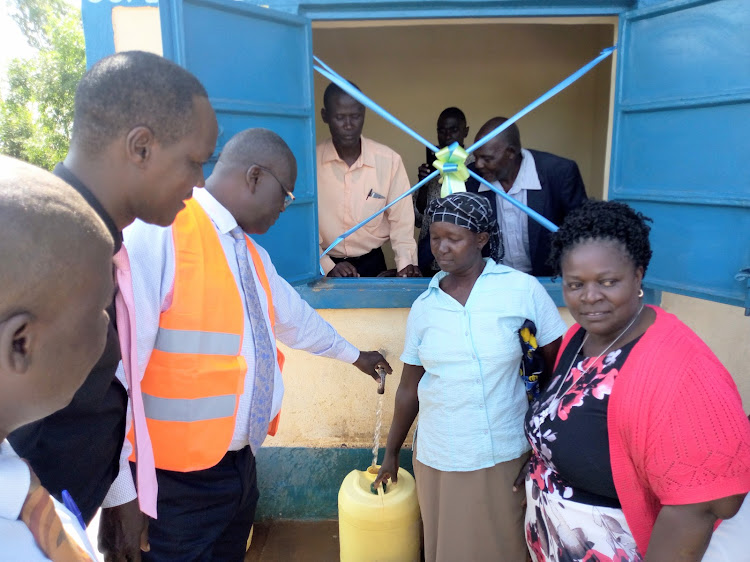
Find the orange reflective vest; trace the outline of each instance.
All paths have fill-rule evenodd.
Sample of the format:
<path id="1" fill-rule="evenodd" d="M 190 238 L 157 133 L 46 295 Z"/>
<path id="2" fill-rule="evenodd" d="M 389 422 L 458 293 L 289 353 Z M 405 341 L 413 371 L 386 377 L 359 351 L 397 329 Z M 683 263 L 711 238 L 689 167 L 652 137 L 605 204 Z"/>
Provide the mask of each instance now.
<path id="1" fill-rule="evenodd" d="M 215 466 L 227 452 L 234 432 L 237 409 L 243 391 L 247 365 L 240 351 L 244 329 L 244 311 L 237 285 L 212 222 L 200 205 L 192 198 L 177 216 L 172 228 L 175 254 L 175 274 L 172 303 L 168 310 L 161 314 L 155 344 L 141 384 L 148 429 L 157 468 L 183 472 L 195 471 Z M 246 237 L 249 251 L 257 274 L 266 295 L 271 326 L 276 326 L 271 291 L 262 261 L 253 243 Z M 274 435 L 278 426 L 278 414 L 269 427 L 269 434 Z M 284 356 L 277 348 L 279 368 L 283 368 Z M 127 439 L 134 443 L 132 426 Z M 130 460 L 136 461 L 134 445 Z"/>

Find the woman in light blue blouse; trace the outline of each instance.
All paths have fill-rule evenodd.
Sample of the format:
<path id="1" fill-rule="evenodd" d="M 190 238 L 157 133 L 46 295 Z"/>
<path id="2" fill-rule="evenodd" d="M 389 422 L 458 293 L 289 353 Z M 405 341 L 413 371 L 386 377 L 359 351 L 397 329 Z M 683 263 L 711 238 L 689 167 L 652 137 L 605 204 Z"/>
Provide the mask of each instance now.
<path id="1" fill-rule="evenodd" d="M 526 561 L 527 549 L 523 532 L 523 491 L 512 492 L 514 480 L 528 455 L 529 446 L 524 436 L 523 423 L 528 404 L 524 383 L 518 374 L 521 354 L 518 331 L 527 318 L 537 325 L 537 340 L 546 364 L 552 366 L 566 327 L 552 301 L 537 279 L 481 256 L 483 247 L 498 240 L 496 223 L 487 199 L 472 193 L 458 193 L 432 202 L 427 212 L 431 214 L 430 247 L 442 271 L 433 278 L 428 288 L 415 302 L 408 317 L 405 346 L 401 359 L 405 365 L 396 397 L 395 411 L 377 483 L 397 476 L 399 451 L 416 416 L 420 414 L 415 447 L 414 465 L 424 529 L 426 561 Z M 497 258 L 497 247 L 491 247 L 491 256 Z"/>

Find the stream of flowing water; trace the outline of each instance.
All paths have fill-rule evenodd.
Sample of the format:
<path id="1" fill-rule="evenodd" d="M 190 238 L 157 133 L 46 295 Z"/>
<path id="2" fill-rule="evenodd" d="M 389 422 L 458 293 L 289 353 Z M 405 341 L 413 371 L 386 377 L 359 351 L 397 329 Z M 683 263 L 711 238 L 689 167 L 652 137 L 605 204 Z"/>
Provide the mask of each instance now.
<path id="1" fill-rule="evenodd" d="M 373 457 L 372 464 L 374 468 L 377 464 L 381 431 L 382 423 L 382 415 L 384 400 L 384 392 L 386 373 L 384 369 L 378 369 L 378 373 L 381 378 L 381 380 L 378 391 L 378 397 L 376 409 L 376 417 L 374 435 L 372 453 Z"/>
<path id="2" fill-rule="evenodd" d="M 376 418 L 372 451 L 373 458 L 372 461 L 372 466 L 376 466 L 377 464 L 381 431 L 382 423 L 382 415 L 384 399 L 384 394 L 379 394 L 376 409 Z"/>

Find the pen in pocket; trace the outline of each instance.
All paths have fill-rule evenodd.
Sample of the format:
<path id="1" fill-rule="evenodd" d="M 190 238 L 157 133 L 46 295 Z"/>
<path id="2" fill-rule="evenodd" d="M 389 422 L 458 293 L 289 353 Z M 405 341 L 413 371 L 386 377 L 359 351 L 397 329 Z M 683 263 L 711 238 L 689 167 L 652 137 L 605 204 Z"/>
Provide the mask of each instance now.
<path id="1" fill-rule="evenodd" d="M 69 492 L 67 490 L 63 490 L 61 494 L 63 501 L 63 505 L 75 516 L 83 531 L 82 535 L 88 549 L 93 553 L 94 549 L 89 540 L 86 531 L 87 527 L 80 511 Z"/>

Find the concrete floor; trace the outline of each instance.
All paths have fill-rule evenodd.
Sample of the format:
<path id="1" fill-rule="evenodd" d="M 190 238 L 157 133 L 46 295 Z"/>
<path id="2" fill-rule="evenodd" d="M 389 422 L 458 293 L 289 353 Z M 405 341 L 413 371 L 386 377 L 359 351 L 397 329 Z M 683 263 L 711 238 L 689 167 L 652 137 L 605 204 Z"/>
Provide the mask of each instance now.
<path id="1" fill-rule="evenodd" d="M 261 522 L 255 524 L 250 548 L 245 557 L 245 562 L 331 562 L 339 560 L 338 524 L 337 520 L 313 521 L 293 521 L 276 520 L 265 523 Z"/>
<path id="2" fill-rule="evenodd" d="M 255 523 L 251 545 L 243 562 L 335 562 L 339 560 L 338 520 L 310 521 L 294 521 L 275 520 L 271 521 Z M 99 522 L 99 511 L 87 529 L 87 533 L 96 551 Z"/>

